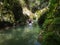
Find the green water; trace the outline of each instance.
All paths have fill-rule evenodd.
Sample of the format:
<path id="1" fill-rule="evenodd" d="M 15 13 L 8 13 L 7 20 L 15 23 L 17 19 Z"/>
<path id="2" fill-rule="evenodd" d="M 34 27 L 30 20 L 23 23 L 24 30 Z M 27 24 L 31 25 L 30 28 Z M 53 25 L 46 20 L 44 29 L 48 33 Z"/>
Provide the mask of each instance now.
<path id="1" fill-rule="evenodd" d="M 39 34 L 40 29 L 38 25 L 35 25 L 31 27 L 28 26 L 22 27 L 17 26 L 19 27 L 12 28 L 8 30 L 2 31 L 0 31 L 0 45 L 36 45 L 34 43 L 36 42 Z"/>

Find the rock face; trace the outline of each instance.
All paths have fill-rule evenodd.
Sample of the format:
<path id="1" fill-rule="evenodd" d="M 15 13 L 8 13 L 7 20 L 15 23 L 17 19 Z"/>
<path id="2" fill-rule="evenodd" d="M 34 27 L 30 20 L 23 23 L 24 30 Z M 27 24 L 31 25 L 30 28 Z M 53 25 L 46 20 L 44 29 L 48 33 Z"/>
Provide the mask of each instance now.
<path id="1" fill-rule="evenodd" d="M 12 27 L 13 25 L 14 24 L 6 21 L 1 21 L 0 24 L 0 29 L 4 29 L 8 27 Z"/>

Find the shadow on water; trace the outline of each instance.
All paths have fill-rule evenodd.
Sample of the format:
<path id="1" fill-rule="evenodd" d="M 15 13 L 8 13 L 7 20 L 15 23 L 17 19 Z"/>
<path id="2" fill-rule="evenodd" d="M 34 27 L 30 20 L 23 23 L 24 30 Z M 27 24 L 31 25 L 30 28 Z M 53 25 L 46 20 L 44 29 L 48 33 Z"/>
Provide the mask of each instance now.
<path id="1" fill-rule="evenodd" d="M 36 24 L 36 26 L 32 26 L 32 28 L 29 28 L 29 26 L 22 27 L 18 27 L 12 28 L 3 32 L 4 33 L 0 32 L 0 45 L 40 45 L 37 41 L 37 40 L 39 33 L 39 28 Z"/>

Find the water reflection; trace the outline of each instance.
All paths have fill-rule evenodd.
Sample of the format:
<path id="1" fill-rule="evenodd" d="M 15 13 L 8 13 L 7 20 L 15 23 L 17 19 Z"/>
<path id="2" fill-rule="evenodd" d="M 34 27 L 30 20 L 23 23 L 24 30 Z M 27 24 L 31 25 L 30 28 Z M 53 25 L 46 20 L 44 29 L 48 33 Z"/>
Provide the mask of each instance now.
<path id="1" fill-rule="evenodd" d="M 34 45 L 42 45 L 37 41 L 36 42 L 35 40 Z"/>
<path id="2" fill-rule="evenodd" d="M 35 40 L 37 40 L 39 32 L 40 31 L 38 25 L 32 26 L 35 24 L 31 25 L 28 25 L 24 27 L 18 27 L 20 26 L 13 28 L 9 29 L 9 30 L 2 33 L 0 33 L 0 45 L 41 45 Z"/>

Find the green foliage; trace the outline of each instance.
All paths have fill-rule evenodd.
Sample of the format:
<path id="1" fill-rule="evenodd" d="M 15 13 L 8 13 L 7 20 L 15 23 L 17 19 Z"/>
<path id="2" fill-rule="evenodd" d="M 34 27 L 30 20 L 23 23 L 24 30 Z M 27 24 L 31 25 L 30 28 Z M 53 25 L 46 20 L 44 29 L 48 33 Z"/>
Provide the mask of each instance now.
<path id="1" fill-rule="evenodd" d="M 39 9 L 37 8 L 41 8 L 40 7 L 42 8 L 45 7 L 44 4 L 46 4 L 46 5 L 49 3 L 48 7 L 49 7 L 49 12 L 48 10 L 45 14 L 41 15 L 38 21 L 39 24 L 42 29 L 41 28 L 42 32 L 40 36 L 42 36 L 40 38 L 42 39 L 38 39 L 43 41 L 41 41 L 42 45 L 60 45 L 60 1 L 58 0 L 49 0 L 49 2 L 47 0 L 45 1 L 46 0 L 20 0 L 21 1 L 23 2 L 19 2 L 19 0 L 7 0 L 2 0 L 3 5 L 0 4 L 0 9 L 1 7 L 0 12 L 0 29 L 2 25 L 4 26 L 5 25 L 7 25 L 7 24 L 5 24 L 5 23 L 6 22 L 10 22 L 8 24 L 8 26 L 10 23 L 17 25 L 21 25 L 22 26 L 26 24 L 26 20 L 30 18 L 29 17 L 24 15 L 23 16 L 22 9 L 22 5 L 24 8 L 24 6 L 28 5 L 26 6 L 29 7 L 32 12 L 36 12 L 35 11 Z M 36 28 L 32 27 L 35 29 L 31 30 L 28 30 L 28 26 L 27 28 L 23 28 L 21 31 L 19 26 L 19 29 L 14 28 L 12 31 L 12 32 L 9 33 L 9 34 L 4 32 L 4 35 L 3 32 L 0 36 L 1 40 L 0 38 L 1 41 L 0 42 L 2 42 L 2 44 L 0 43 L 2 45 L 30 45 L 28 44 L 30 39 L 33 41 L 30 43 L 34 43 L 35 40 L 33 39 L 37 38 L 36 35 L 37 35 L 39 31 L 36 30 L 38 30 L 37 26 Z M 39 12 L 41 11 L 37 11 L 38 16 L 40 13 Z M 36 24 L 33 25 L 36 26 Z M 47 2 L 47 4 L 46 3 L 44 2 Z M 26 3 L 26 5 L 24 4 Z M 7 36 L 5 35 L 7 34 Z M 26 30 L 23 30 L 24 29 Z M 4 25 L 3 24 L 4 23 L 4 24 Z"/>
<path id="2" fill-rule="evenodd" d="M 59 37 L 60 33 L 60 27 L 59 29 L 60 25 L 60 15 L 59 17 L 60 12 L 59 14 L 60 11 L 59 11 L 60 10 L 59 5 L 60 1 L 59 3 L 59 0 L 50 0 L 49 4 L 50 2 L 49 9 L 49 10 L 47 14 L 46 13 L 47 17 L 46 16 L 45 20 L 42 26 L 44 28 L 42 29 L 43 31 L 42 35 L 41 33 L 42 37 L 43 41 L 42 39 L 42 45 L 60 45 L 60 35 Z M 58 11 L 58 9 L 59 7 L 59 9 Z"/>
<path id="3" fill-rule="evenodd" d="M 43 39 L 44 37 L 42 45 L 60 45 L 60 37 L 54 32 L 46 32 L 48 33 L 44 34 Z"/>
<path id="4" fill-rule="evenodd" d="M 25 25 L 26 24 L 26 20 L 29 18 L 27 16 L 23 15 L 22 8 L 20 2 L 17 0 L 3 0 L 2 3 L 3 4 L 0 4 L 1 5 L 2 5 L 0 8 L 1 8 L 0 11 L 0 22 L 4 22 L 4 21 L 8 22 L 13 23 L 12 26 L 13 24 L 17 25 L 17 24 L 21 25 Z"/>

